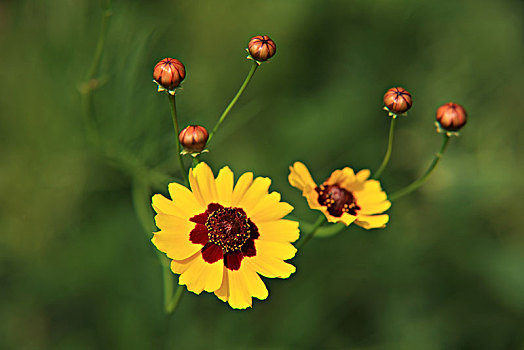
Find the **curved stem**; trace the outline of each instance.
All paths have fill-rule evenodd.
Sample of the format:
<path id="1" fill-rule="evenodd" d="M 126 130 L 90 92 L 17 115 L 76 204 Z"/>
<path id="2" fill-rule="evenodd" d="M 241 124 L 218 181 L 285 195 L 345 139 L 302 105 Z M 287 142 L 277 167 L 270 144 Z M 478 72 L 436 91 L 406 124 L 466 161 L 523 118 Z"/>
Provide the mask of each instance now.
<path id="1" fill-rule="evenodd" d="M 422 177 L 415 181 L 411 184 L 389 196 L 389 200 L 393 201 L 415 190 L 424 184 L 427 180 L 438 164 L 444 153 L 449 143 L 450 138 L 451 137 L 444 133 L 442 145 L 439 152 L 435 156 L 430 166 L 427 170 Z"/>
<path id="2" fill-rule="evenodd" d="M 179 160 L 180 169 L 186 186 L 189 187 L 189 181 L 187 172 L 184 165 L 181 153 L 181 148 L 179 140 L 179 128 L 176 111 L 176 106 L 175 95 L 167 93 L 169 100 L 171 109 L 171 113 L 174 127 L 175 135 L 176 150 L 177 156 Z"/>
<path id="3" fill-rule="evenodd" d="M 385 169 L 390 159 L 392 151 L 393 140 L 394 132 L 396 121 L 396 117 L 392 117 L 390 126 L 388 144 L 387 150 L 381 165 L 374 175 L 373 177 L 374 179 L 378 179 L 381 175 Z"/>
<path id="4" fill-rule="evenodd" d="M 319 228 L 324 224 L 326 219 L 324 215 L 322 214 L 321 214 L 316 221 L 313 226 L 311 230 L 302 240 L 297 243 L 296 248 L 299 249 L 303 248 L 304 245 L 312 239 Z"/>
<path id="5" fill-rule="evenodd" d="M 252 67 L 240 88 L 237 93 L 226 108 L 220 117 L 212 131 L 209 136 L 207 143 L 208 145 L 211 140 L 213 136 L 224 120 L 230 111 L 236 103 L 255 73 L 259 65 L 256 61 L 253 61 Z"/>

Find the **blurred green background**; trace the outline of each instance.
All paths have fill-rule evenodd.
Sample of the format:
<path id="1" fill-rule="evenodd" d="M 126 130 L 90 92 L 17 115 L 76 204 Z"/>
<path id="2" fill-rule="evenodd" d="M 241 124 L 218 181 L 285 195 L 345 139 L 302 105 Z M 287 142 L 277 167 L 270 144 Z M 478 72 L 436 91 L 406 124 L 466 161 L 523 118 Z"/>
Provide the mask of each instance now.
<path id="1" fill-rule="evenodd" d="M 100 2 L 87 0 L 5 1 L 0 1 L 0 213 L 0 349 L 124 349 L 244 348 L 445 349 L 524 349 L 524 262 L 522 160 L 522 93 L 524 45 L 524 2 L 515 0 L 481 1 L 356 0 L 248 1 L 115 1 L 99 75 L 103 84 L 95 93 L 96 118 L 102 141 L 102 153 L 87 143 L 79 89 L 92 63 L 103 11 Z M 296 207 L 294 215 L 313 221 L 318 215 L 309 211 L 299 192 L 287 184 L 288 166 L 297 159 L 307 163 L 317 181 L 323 181 L 333 169 L 346 166 L 377 169 L 385 151 L 389 121 L 382 107 L 382 96 L 389 87 L 401 85 L 413 93 L 414 103 L 408 117 L 399 120 L 391 163 L 383 176 L 383 187 L 392 193 L 422 174 L 441 143 L 433 124 L 436 107 L 451 100 L 466 106 L 470 119 L 460 138 L 454 138 L 442 163 L 424 188 L 392 204 L 388 229 L 367 231 L 354 226 L 334 237 L 314 240 L 292 260 L 298 271 L 288 280 L 265 280 L 271 295 L 247 311 L 234 311 L 211 294 L 187 294 L 173 319 L 163 316 L 161 271 L 154 250 L 135 216 L 131 196 L 132 179 L 113 158 L 123 155 L 146 168 L 156 167 L 176 177 L 173 134 L 167 101 L 151 80 L 154 63 L 166 56 L 176 57 L 186 64 L 187 76 L 177 100 L 181 126 L 199 122 L 210 129 L 250 69 L 244 49 L 251 35 L 268 34 L 277 42 L 277 55 L 261 68 L 213 141 L 211 152 L 203 157 L 216 171 L 227 163 L 238 175 L 247 170 L 273 179 L 272 187 Z M 158 180 L 154 192 L 166 192 L 167 182 Z"/>

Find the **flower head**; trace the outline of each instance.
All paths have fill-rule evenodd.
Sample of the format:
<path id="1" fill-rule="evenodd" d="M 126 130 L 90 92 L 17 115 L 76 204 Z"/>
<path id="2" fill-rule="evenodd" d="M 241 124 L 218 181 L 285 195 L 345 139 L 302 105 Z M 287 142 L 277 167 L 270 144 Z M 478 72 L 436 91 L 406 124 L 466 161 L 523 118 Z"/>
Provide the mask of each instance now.
<path id="1" fill-rule="evenodd" d="M 341 170 L 335 170 L 325 182 L 319 186 L 314 181 L 305 165 L 300 162 L 296 162 L 290 168 L 289 181 L 292 186 L 302 190 L 302 194 L 307 200 L 310 208 L 320 210 L 326 217 L 329 222 L 341 222 L 348 226 L 353 222 L 366 229 L 381 228 L 385 226 L 389 219 L 388 214 L 380 214 L 390 208 L 391 204 L 387 199 L 386 193 L 381 189 L 380 182 L 376 180 L 369 180 L 370 170 L 361 170 L 356 175 L 351 168 L 347 167 Z"/>
<path id="2" fill-rule="evenodd" d="M 384 96 L 384 101 L 385 109 L 390 112 L 390 115 L 395 117 L 406 112 L 411 108 L 412 104 L 412 97 L 410 93 L 405 89 L 401 87 L 396 87 L 388 89 Z"/>
<path id="3" fill-rule="evenodd" d="M 443 132 L 457 132 L 466 124 L 467 120 L 467 114 L 465 110 L 461 105 L 454 103 L 446 103 L 438 108 L 436 114 L 437 128 Z"/>
<path id="4" fill-rule="evenodd" d="M 258 62 L 266 61 L 273 56 L 276 52 L 276 45 L 274 41 L 270 37 L 266 35 L 259 35 L 250 39 L 248 46 L 248 50 L 250 57 Z"/>
<path id="5" fill-rule="evenodd" d="M 174 273 L 180 274 L 179 284 L 186 285 L 188 290 L 198 294 L 203 291 L 212 292 L 220 299 L 234 308 L 242 309 L 252 306 L 252 297 L 264 300 L 269 294 L 259 275 L 271 278 L 287 278 L 295 271 L 295 267 L 283 261 L 294 257 L 296 250 L 291 243 L 299 238 L 298 222 L 281 219 L 294 209 L 291 205 L 280 201 L 280 194 L 275 192 L 268 193 L 271 179 L 260 177 L 253 179 L 253 174 L 249 172 L 242 175 L 234 187 L 233 172 L 227 167 L 222 168 L 215 180 L 209 165 L 200 162 L 189 174 L 191 190 L 176 183 L 169 184 L 170 200 L 159 194 L 155 195 L 152 200 L 153 207 L 157 213 L 155 219 L 160 231 L 155 233 L 152 241 L 156 247 L 172 259 L 171 268 Z"/>
<path id="6" fill-rule="evenodd" d="M 186 74 L 184 65 L 179 60 L 172 58 L 167 57 L 163 59 L 155 65 L 153 72 L 154 82 L 158 83 L 158 91 L 163 91 L 167 90 L 169 93 L 174 94 L 175 90 L 180 84 L 184 79 Z"/>

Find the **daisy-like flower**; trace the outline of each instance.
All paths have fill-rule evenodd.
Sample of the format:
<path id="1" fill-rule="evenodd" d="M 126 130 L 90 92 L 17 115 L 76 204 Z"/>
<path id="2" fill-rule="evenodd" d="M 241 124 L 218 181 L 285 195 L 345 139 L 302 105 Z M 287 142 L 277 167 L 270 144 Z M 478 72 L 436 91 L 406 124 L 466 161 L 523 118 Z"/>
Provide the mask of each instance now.
<path id="1" fill-rule="evenodd" d="M 155 220 L 160 231 L 155 233 L 152 241 L 157 248 L 172 259 L 171 270 L 179 276 L 179 285 L 186 285 L 188 290 L 200 295 L 202 291 L 213 292 L 221 300 L 228 303 L 233 308 L 242 309 L 252 306 L 252 297 L 262 300 L 268 297 L 268 290 L 259 275 L 271 278 L 288 278 L 295 270 L 294 266 L 283 261 L 293 257 L 297 251 L 291 243 L 299 238 L 298 222 L 281 219 L 293 210 L 292 206 L 280 200 L 280 194 L 276 192 L 268 193 L 271 180 L 263 177 L 253 178 L 253 174 L 249 172 L 242 175 L 234 186 L 233 172 L 227 166 L 221 169 L 216 180 L 208 164 L 200 163 L 188 173 L 191 190 L 177 183 L 169 183 L 170 200 L 159 194 L 153 196 L 152 205 L 157 213 Z"/>
<path id="2" fill-rule="evenodd" d="M 302 194 L 307 200 L 310 208 L 320 210 L 326 217 L 329 222 L 342 222 L 347 226 L 354 222 L 358 225 L 366 229 L 385 227 L 389 219 L 388 214 L 380 214 L 390 208 L 391 204 L 387 199 L 386 193 L 381 189 L 380 182 L 376 180 L 369 180 L 370 170 L 361 170 L 356 175 L 351 168 L 347 167 L 341 170 L 335 170 L 322 185 L 317 186 L 306 166 L 300 162 L 295 162 L 290 168 L 289 181 L 292 186 L 302 190 Z"/>

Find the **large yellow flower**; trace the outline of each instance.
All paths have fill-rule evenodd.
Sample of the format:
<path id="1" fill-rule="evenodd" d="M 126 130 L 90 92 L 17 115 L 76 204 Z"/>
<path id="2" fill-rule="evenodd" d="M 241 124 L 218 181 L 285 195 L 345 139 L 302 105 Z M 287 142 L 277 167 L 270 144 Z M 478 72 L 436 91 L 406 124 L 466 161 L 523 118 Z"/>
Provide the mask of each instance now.
<path id="1" fill-rule="evenodd" d="M 388 214 L 374 215 L 385 212 L 391 205 L 386 194 L 381 188 L 379 181 L 375 180 L 369 180 L 370 170 L 361 170 L 356 175 L 351 168 L 347 167 L 341 170 L 335 170 L 322 185 L 317 186 L 306 166 L 300 162 L 296 162 L 290 168 L 289 181 L 292 186 L 302 190 L 302 194 L 307 200 L 310 208 L 320 210 L 326 217 L 329 222 L 341 222 L 348 226 L 353 222 L 366 229 L 385 227 L 389 219 Z"/>
<path id="2" fill-rule="evenodd" d="M 293 257 L 297 251 L 291 243 L 299 238 L 298 222 L 281 219 L 293 210 L 292 206 L 280 200 L 280 194 L 275 192 L 267 193 L 272 180 L 263 177 L 253 178 L 253 174 L 249 172 L 242 175 L 234 187 L 233 172 L 227 167 L 222 168 L 216 180 L 209 166 L 202 162 L 189 172 L 191 191 L 182 185 L 174 183 L 169 184 L 170 200 L 159 194 L 153 196 L 152 203 L 157 214 L 155 219 L 160 231 L 155 233 L 152 241 L 158 249 L 172 259 L 171 268 L 174 273 L 180 274 L 179 284 L 186 285 L 188 290 L 200 295 L 201 291 L 214 292 L 217 297 L 234 308 L 242 309 L 252 306 L 252 296 L 262 300 L 268 297 L 268 290 L 258 274 L 271 278 L 287 278 L 295 271 L 295 267 L 283 261 Z"/>

